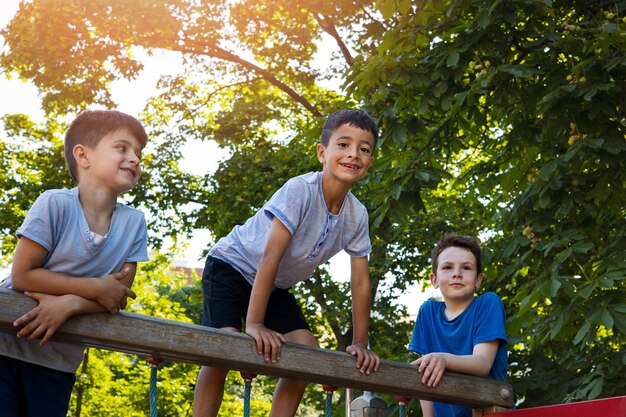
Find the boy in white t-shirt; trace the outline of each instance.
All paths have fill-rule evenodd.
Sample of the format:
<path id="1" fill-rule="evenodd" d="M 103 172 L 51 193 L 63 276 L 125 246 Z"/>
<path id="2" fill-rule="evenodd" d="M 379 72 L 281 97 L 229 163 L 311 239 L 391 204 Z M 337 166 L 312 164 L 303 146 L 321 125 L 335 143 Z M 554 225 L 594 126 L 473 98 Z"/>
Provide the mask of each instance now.
<path id="1" fill-rule="evenodd" d="M 145 130 L 137 119 L 121 112 L 100 110 L 81 112 L 70 126 L 65 139 L 65 157 L 71 175 L 77 184 L 77 188 L 45 191 L 34 203 L 17 233 L 19 239 L 14 255 L 10 278 L 1 285 L 22 292 L 39 302 L 38 306 L 17 319 L 14 324 L 19 329 L 16 336 L 0 332 L 0 409 L 3 417 L 35 416 L 66 417 L 77 368 L 82 360 L 84 347 L 76 345 L 49 341 L 54 333 L 70 316 L 89 312 L 108 311 L 114 314 L 125 307 L 127 298 L 135 296 L 131 288 L 138 262 L 147 260 L 147 230 L 143 213 L 117 202 L 118 195 L 133 188 L 141 175 L 141 153 L 147 141 Z"/>
<path id="2" fill-rule="evenodd" d="M 324 170 L 293 178 L 286 182 L 263 207 L 243 225 L 237 226 L 210 250 L 203 274 L 204 308 L 203 325 L 239 332 L 245 319 L 245 332 L 255 339 L 258 353 L 271 363 L 279 361 L 282 343 L 289 342 L 318 346 L 295 298 L 288 290 L 298 282 L 308 279 L 314 270 L 343 249 L 351 256 L 351 283 L 354 330 L 353 343 L 345 350 L 356 357 L 356 365 L 363 374 L 378 370 L 379 358 L 367 348 L 371 290 L 367 256 L 371 251 L 367 210 L 349 191 L 354 183 L 364 177 L 370 167 L 378 133 L 377 125 L 368 114 L 360 110 L 346 109 L 331 114 L 325 122 L 321 143 L 317 145 L 317 156 Z M 217 416 L 222 398 L 227 369 L 202 366 L 196 385 L 193 416 Z M 281 379 L 276 387 L 270 416 L 294 416 L 306 386 L 303 381 Z"/>

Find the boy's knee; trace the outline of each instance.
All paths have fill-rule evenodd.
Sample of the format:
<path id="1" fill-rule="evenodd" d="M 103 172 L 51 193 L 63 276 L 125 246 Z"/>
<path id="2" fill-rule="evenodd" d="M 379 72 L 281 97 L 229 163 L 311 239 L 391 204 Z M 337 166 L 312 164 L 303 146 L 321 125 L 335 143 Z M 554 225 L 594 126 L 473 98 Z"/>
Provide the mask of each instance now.
<path id="1" fill-rule="evenodd" d="M 285 334 L 285 339 L 289 342 L 294 343 L 316 347 L 319 347 L 318 343 L 316 339 L 313 335 L 311 331 L 304 329 L 299 329 Z"/>

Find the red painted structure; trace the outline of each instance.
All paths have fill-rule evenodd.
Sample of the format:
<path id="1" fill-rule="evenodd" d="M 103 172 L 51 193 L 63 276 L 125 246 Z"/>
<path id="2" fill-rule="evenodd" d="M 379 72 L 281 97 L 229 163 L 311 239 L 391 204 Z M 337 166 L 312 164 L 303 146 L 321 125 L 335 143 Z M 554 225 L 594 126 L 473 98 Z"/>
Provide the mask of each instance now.
<path id="1" fill-rule="evenodd" d="M 578 402 L 517 410 L 485 414 L 484 417 L 626 417 L 626 396 L 621 396 L 596 400 Z"/>

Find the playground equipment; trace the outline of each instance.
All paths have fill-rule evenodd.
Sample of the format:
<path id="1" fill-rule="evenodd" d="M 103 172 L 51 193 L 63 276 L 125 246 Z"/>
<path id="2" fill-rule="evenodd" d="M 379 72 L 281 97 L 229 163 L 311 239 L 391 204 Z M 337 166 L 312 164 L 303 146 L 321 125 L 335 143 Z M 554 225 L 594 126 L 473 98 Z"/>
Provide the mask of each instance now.
<path id="1" fill-rule="evenodd" d="M 156 372 L 161 361 L 166 359 L 204 365 L 218 366 L 241 371 L 251 382 L 253 373 L 299 379 L 314 383 L 323 384 L 330 398 L 334 389 L 341 387 L 394 395 L 404 399 L 423 399 L 464 405 L 474 408 L 474 417 L 489 415 L 493 417 L 535 417 L 541 415 L 560 416 L 558 414 L 517 414 L 526 410 L 500 412 L 514 406 L 515 401 L 513 387 L 508 383 L 480 377 L 447 372 L 437 388 L 427 388 L 420 383 L 420 375 L 414 366 L 404 363 L 382 360 L 379 371 L 368 375 L 362 375 L 354 365 L 354 358 L 347 353 L 287 343 L 283 348 L 280 361 L 274 364 L 265 362 L 256 352 L 254 341 L 246 335 L 122 311 L 117 316 L 106 313 L 95 313 L 71 317 L 55 334 L 53 339 L 87 346 L 139 355 L 148 358 L 153 370 L 151 383 L 156 389 Z M 37 303 L 30 298 L 14 291 L 1 289 L 0 294 L 0 331 L 14 333 L 13 321 L 34 307 Z M 579 415 L 626 416 L 626 397 L 619 397 L 609 404 L 620 408 L 617 415 L 604 406 L 609 403 L 596 403 L 604 412 Z M 151 400 L 156 410 L 156 393 L 151 393 Z M 568 417 L 579 416 L 569 409 Z"/>

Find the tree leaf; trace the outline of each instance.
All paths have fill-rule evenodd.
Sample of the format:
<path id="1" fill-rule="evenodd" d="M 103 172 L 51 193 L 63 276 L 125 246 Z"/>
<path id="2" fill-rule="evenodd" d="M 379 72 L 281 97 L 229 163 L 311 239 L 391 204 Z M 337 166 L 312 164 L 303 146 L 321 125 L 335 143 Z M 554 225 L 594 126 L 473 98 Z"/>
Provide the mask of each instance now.
<path id="1" fill-rule="evenodd" d="M 456 51 L 451 51 L 448 55 L 446 61 L 446 66 L 448 67 L 452 67 L 456 66 L 459 60 L 460 54 Z"/>

